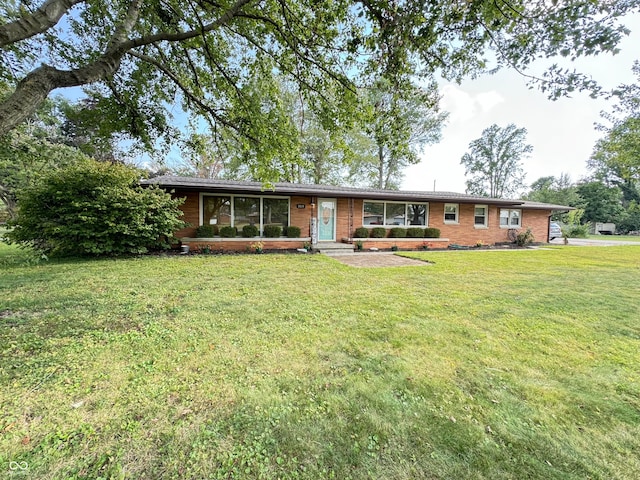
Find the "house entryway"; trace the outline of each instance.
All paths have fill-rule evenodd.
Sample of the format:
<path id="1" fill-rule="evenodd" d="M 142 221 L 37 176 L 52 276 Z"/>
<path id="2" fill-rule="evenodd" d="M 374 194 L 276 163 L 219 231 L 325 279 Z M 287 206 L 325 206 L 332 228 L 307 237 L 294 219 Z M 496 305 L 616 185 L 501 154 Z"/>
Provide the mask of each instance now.
<path id="1" fill-rule="evenodd" d="M 323 242 L 322 242 L 315 245 L 312 251 L 332 256 L 348 254 L 354 254 L 354 245 L 350 243 Z"/>
<path id="2" fill-rule="evenodd" d="M 318 198 L 318 216 L 317 220 L 318 224 L 318 242 L 336 242 L 336 204 L 337 202 L 335 198 Z"/>

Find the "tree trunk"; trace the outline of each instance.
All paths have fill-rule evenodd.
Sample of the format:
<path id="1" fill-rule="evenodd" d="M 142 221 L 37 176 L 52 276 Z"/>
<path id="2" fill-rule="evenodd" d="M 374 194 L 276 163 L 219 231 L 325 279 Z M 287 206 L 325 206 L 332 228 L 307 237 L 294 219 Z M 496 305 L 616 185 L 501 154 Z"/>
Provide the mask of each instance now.
<path id="1" fill-rule="evenodd" d="M 16 207 L 17 207 L 15 199 L 11 194 L 8 189 L 0 185 L 0 199 L 5 205 L 10 219 L 15 219 Z"/>
<path id="2" fill-rule="evenodd" d="M 127 40 L 128 36 L 139 17 L 141 0 L 130 0 L 126 15 L 117 26 L 105 52 L 94 62 L 73 70 L 63 71 L 44 64 L 31 72 L 19 83 L 14 93 L 0 104 L 0 138 L 35 112 L 51 91 L 60 88 L 87 85 L 106 78 L 114 74 L 118 69 L 125 53 L 133 49 L 163 41 L 178 42 L 201 36 L 229 23 L 245 5 L 255 0 L 236 0 L 218 19 L 197 29 L 178 33 L 160 32 L 136 39 Z M 22 31 L 23 39 L 49 29 L 70 7 L 85 0 L 47 0 L 40 10 L 15 22 L 0 26 L 0 32 L 4 41 L 11 45 L 20 39 L 20 35 L 12 30 Z M 29 22 L 34 24 L 28 29 Z"/>
<path id="3" fill-rule="evenodd" d="M 56 25 L 62 16 L 69 11 L 72 6 L 86 0 L 47 0 L 42 6 L 29 15 L 23 15 L 20 19 L 0 26 L 0 48 L 31 37 L 43 32 Z"/>
<path id="4" fill-rule="evenodd" d="M 382 189 L 384 188 L 384 150 L 382 146 L 379 146 L 378 153 L 378 177 L 377 188 Z"/>
<path id="5" fill-rule="evenodd" d="M 123 53 L 118 50 L 108 52 L 99 60 L 87 66 L 72 71 L 61 71 L 47 65 L 42 65 L 28 74 L 18 85 L 13 94 L 0 104 L 0 136 L 4 135 L 30 116 L 35 113 L 37 109 L 54 89 L 90 84 L 115 73 L 119 67 Z"/>

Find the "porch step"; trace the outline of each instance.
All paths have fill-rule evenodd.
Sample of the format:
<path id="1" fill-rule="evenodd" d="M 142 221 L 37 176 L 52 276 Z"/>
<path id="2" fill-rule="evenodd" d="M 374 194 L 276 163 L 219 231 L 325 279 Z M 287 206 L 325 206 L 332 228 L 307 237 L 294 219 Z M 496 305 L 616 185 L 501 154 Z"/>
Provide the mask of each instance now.
<path id="1" fill-rule="evenodd" d="M 343 243 L 323 242 L 324 243 L 319 243 L 312 248 L 312 251 L 327 255 L 332 256 L 344 254 L 354 254 L 354 244 Z"/>

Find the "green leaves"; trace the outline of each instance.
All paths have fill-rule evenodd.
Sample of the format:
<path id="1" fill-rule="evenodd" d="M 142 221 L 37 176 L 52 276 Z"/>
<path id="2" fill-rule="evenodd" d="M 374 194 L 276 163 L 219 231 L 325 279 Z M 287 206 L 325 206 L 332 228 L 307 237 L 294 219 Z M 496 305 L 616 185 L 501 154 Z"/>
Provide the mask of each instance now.
<path id="1" fill-rule="evenodd" d="M 524 186 L 524 179 L 525 175 L 520 162 L 532 151 L 533 147 L 525 142 L 527 132 L 525 128 L 518 128 L 513 124 L 509 124 L 504 129 L 495 124 L 483 130 L 481 137 L 473 141 L 469 145 L 470 152 L 464 154 L 460 162 L 465 168 L 465 174 L 468 178 L 467 183 L 467 193 L 476 194 L 496 198 L 509 198 L 519 193 Z"/>
<path id="2" fill-rule="evenodd" d="M 35 109 L 34 104 L 55 88 L 93 84 L 93 99 L 113 105 L 106 119 L 120 132 L 142 143 L 148 149 L 155 149 L 157 139 L 171 137 L 170 118 L 177 103 L 198 121 L 205 119 L 215 128 L 230 128 L 254 144 L 267 125 L 277 123 L 269 111 L 252 108 L 243 90 L 265 73 L 263 67 L 267 62 L 271 71 L 296 84 L 304 96 L 317 98 L 316 111 L 327 109 L 342 127 L 358 115 L 352 101 L 357 88 L 370 84 L 373 79 L 385 78 L 393 83 L 416 75 L 429 84 L 437 75 L 456 81 L 493 67 L 510 67 L 525 71 L 537 58 L 561 56 L 571 58 L 615 51 L 620 40 L 629 31 L 619 23 L 623 15 L 637 7 L 636 2 L 600 2 L 576 0 L 548 2 L 470 0 L 451 2 L 416 1 L 410 2 L 327 0 L 204 2 L 193 0 L 153 0 L 149 2 L 89 0 L 70 8 L 69 2 L 50 2 L 67 11 L 55 29 L 28 31 L 26 38 L 5 44 L 0 69 L 0 81 L 29 87 L 16 90 L 15 96 L 0 104 L 0 132 L 8 131 Z M 545 76 L 533 80 L 553 98 L 584 88 L 598 94 L 598 87 L 588 78 L 570 70 L 552 67 Z M 31 12 L 10 2 L 0 9 L 0 36 L 20 23 L 34 24 Z M 274 167 L 274 156 L 262 151 L 257 160 L 267 175 Z M 47 62 L 46 72 L 37 70 L 43 58 Z M 286 152 L 286 142 L 273 145 Z M 332 98 L 346 98 L 346 102 L 332 102 Z M 495 64 L 489 65 L 488 58 L 495 58 Z M 122 113 L 118 124 L 116 112 Z"/>
<path id="3" fill-rule="evenodd" d="M 18 216 L 12 223 L 14 228 L 7 235 L 9 240 L 45 253 L 59 256 L 112 255 L 131 253 L 143 253 L 150 249 L 168 248 L 174 232 L 185 224 L 177 218 L 182 214 L 178 207 L 183 202 L 156 188 L 142 188 L 137 185 L 139 171 L 123 165 L 103 163 L 87 160 L 46 174 L 40 182 L 22 191 L 19 196 L 20 208 Z"/>
<path id="4" fill-rule="evenodd" d="M 361 120 L 363 129 L 370 144 L 369 148 L 372 152 L 368 155 L 362 154 L 351 166 L 352 178 L 359 182 L 381 189 L 397 189 L 405 167 L 418 161 L 418 155 L 424 146 L 436 142 L 440 137 L 440 131 L 448 115 L 438 111 L 439 98 L 435 84 L 430 84 L 425 88 L 418 87 L 408 78 L 397 78 L 393 81 L 386 78 L 379 78 L 373 86 L 362 91 L 364 110 Z"/>

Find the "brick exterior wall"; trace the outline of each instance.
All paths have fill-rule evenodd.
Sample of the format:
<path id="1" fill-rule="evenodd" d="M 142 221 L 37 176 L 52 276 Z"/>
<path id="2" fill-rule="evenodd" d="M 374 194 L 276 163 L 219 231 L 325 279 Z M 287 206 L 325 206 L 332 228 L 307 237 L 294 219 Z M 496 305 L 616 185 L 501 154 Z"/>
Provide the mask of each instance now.
<path id="1" fill-rule="evenodd" d="M 486 229 L 474 226 L 474 212 L 475 204 L 459 204 L 458 216 L 459 222 L 455 224 L 444 223 L 444 202 L 429 202 L 428 226 L 440 229 L 442 238 L 446 238 L 450 243 L 462 245 L 476 245 L 479 241 L 486 245 L 491 245 L 508 241 L 506 228 L 499 228 L 499 207 L 488 205 L 488 224 Z M 336 215 L 336 240 L 352 239 L 354 230 L 362 225 L 363 199 L 337 198 Z M 306 196 L 292 196 L 290 200 L 289 224 L 301 228 L 301 237 L 305 238 L 310 237 L 310 219 L 317 214 L 317 207 L 311 207 L 312 197 Z M 195 237 L 195 228 L 199 225 L 200 211 L 200 197 L 198 192 L 177 190 L 172 196 L 187 199 L 181 208 L 184 213 L 182 219 L 191 225 L 176 232 L 176 237 Z M 531 228 L 536 242 L 547 242 L 550 210 L 530 210 L 522 209 L 521 229 Z M 303 241 L 295 246 L 288 242 L 280 246 L 270 241 L 274 245 L 264 248 L 302 248 Z M 368 241 L 366 247 L 389 248 L 386 243 L 379 246 Z M 413 248 L 416 240 L 407 243 L 407 248 Z M 406 248 L 399 244 L 400 238 L 397 244 L 399 248 Z M 245 249 L 246 245 L 241 245 L 241 250 Z M 305 208 L 296 208 L 300 204 Z"/>
<path id="2" fill-rule="evenodd" d="M 492 245 L 498 243 L 508 242 L 507 233 L 509 229 L 500 227 L 499 220 L 500 207 L 488 205 L 488 227 L 475 227 L 474 222 L 475 204 L 458 204 L 458 224 L 444 223 L 444 209 L 445 203 L 435 202 L 429 202 L 428 226 L 440 229 L 442 238 L 447 238 L 453 244 L 473 246 L 480 242 L 486 245 Z M 520 209 L 522 213 L 521 220 L 521 230 L 531 229 L 536 242 L 548 242 L 548 227 L 551 210 L 544 210 Z M 355 199 L 354 204 L 354 229 L 362 226 L 363 200 Z M 349 238 L 345 231 L 341 238 Z"/>
<path id="3" fill-rule="evenodd" d="M 190 225 L 178 231 L 174 234 L 177 238 L 186 237 L 194 237 L 196 228 L 199 226 L 199 192 L 181 191 L 178 190 L 172 193 L 172 198 L 185 198 L 185 202 L 180 207 L 184 214 L 181 219 Z"/>
<path id="4" fill-rule="evenodd" d="M 474 222 L 474 213 L 476 204 L 459 204 L 458 219 L 458 224 L 444 223 L 444 203 L 429 203 L 429 226 L 440 229 L 441 237 L 450 239 L 451 243 L 462 245 L 474 245 L 479 242 L 490 245 L 509 241 L 507 235 L 509 228 L 500 228 L 499 219 L 500 207 L 488 205 L 488 227 L 475 227 Z M 550 210 L 530 210 L 521 209 L 521 230 L 531 229 L 536 242 L 548 242 L 548 229 Z"/>
<path id="5" fill-rule="evenodd" d="M 233 252 L 242 252 L 251 251 L 251 245 L 261 241 L 264 250 L 294 250 L 304 248 L 304 243 L 310 240 L 303 238 L 292 240 L 282 240 L 254 237 L 256 238 L 238 239 L 230 240 L 217 237 L 213 239 L 183 239 L 182 244 L 190 246 L 190 250 L 194 251 L 205 246 L 209 247 L 214 253 Z"/>
<path id="6" fill-rule="evenodd" d="M 289 224 L 301 228 L 301 237 L 310 237 L 310 220 L 312 215 L 315 214 L 315 209 L 312 209 L 311 204 L 311 197 L 293 196 L 290 201 L 290 213 Z M 301 209 L 296 206 L 300 204 L 306 207 Z"/>
<path id="7" fill-rule="evenodd" d="M 414 239 L 353 239 L 352 242 L 361 241 L 363 242 L 363 249 L 367 250 L 371 248 L 377 248 L 380 250 L 391 250 L 393 246 L 397 246 L 400 250 L 424 250 L 423 246 L 425 246 L 429 249 L 440 249 L 447 248 L 451 242 L 447 238 L 432 239 L 434 238 Z"/>

